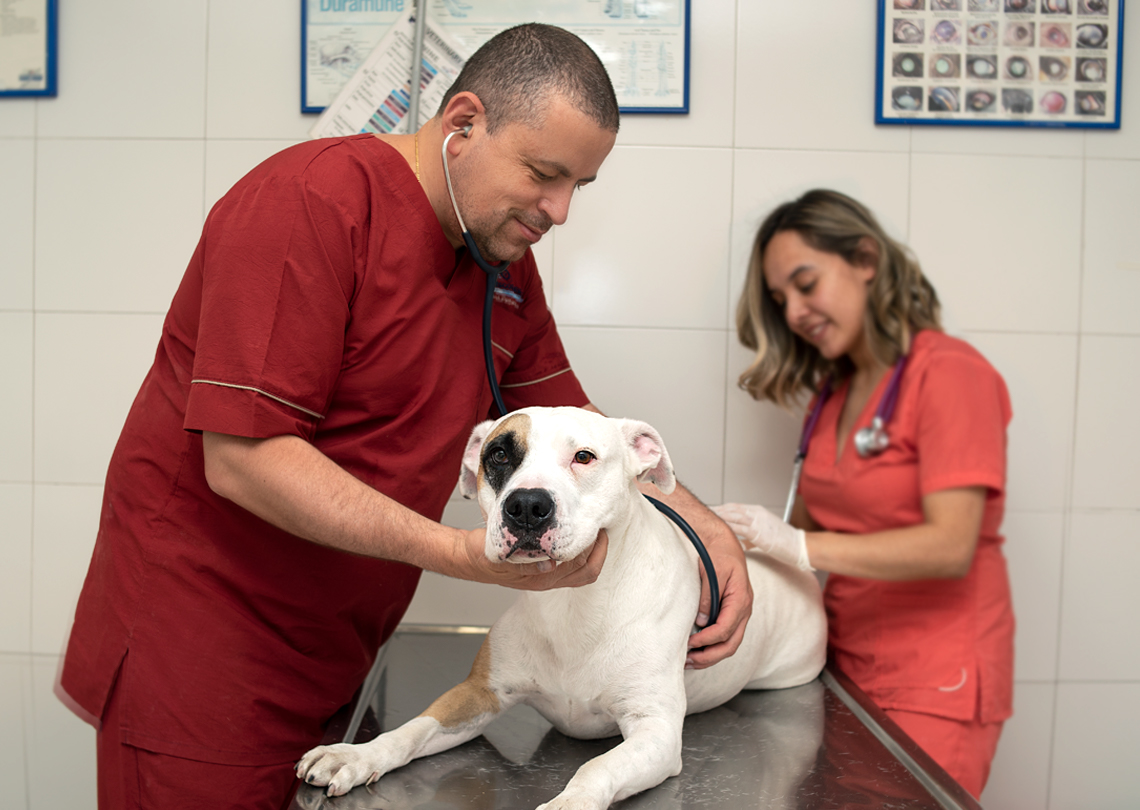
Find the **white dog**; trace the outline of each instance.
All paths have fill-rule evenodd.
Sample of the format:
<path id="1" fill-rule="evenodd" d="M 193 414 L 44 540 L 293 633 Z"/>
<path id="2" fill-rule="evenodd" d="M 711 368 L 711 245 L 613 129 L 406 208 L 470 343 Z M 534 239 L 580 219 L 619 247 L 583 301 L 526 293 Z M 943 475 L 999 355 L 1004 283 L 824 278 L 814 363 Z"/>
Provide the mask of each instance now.
<path id="1" fill-rule="evenodd" d="M 669 457 L 657 431 L 643 422 L 607 418 L 578 408 L 530 408 L 476 427 L 465 453 L 459 489 L 467 498 L 476 494 L 487 521 L 486 554 L 493 561 L 571 560 L 588 548 L 603 527 L 610 537 L 607 557 L 599 578 L 589 586 L 523 593 L 491 629 L 467 679 L 435 701 L 422 715 L 365 744 L 320 746 L 307 753 L 297 765 L 298 777 L 337 796 L 421 757 L 444 751 L 476 737 L 491 721 L 517 703 L 528 703 L 564 734 L 587 739 L 623 734 L 624 742 L 581 766 L 562 792 L 542 808 L 597 809 L 656 785 L 681 771 L 681 737 L 684 715 L 716 707 L 744 689 L 784 688 L 803 684 L 817 677 L 825 662 L 826 624 L 818 582 L 812 574 L 754 554 L 747 555 L 755 602 L 744 640 L 735 655 L 705 670 L 685 670 L 687 643 L 698 607 L 700 585 L 697 554 L 686 537 L 639 492 L 637 481 L 650 481 L 667 494 L 676 484 Z"/>

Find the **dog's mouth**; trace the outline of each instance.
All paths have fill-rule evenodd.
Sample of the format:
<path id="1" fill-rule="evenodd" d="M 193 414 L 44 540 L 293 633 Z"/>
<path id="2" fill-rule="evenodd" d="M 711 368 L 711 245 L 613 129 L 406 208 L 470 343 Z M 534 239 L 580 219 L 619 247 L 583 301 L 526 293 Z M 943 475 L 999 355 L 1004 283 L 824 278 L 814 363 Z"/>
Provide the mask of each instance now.
<path id="1" fill-rule="evenodd" d="M 526 563 L 549 559 L 552 559 L 548 554 L 540 549 L 534 547 L 534 542 L 527 538 L 516 539 L 509 545 L 506 553 L 502 559 L 518 563 Z"/>

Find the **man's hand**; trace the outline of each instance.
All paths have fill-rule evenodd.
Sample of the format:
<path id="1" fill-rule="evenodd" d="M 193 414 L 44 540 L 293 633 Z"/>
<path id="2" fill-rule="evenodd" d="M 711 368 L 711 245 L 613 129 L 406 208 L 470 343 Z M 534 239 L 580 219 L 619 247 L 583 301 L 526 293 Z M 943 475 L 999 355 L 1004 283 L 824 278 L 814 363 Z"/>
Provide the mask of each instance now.
<path id="1" fill-rule="evenodd" d="M 722 521 L 716 519 L 709 513 L 711 520 L 701 521 L 702 527 L 698 532 L 714 565 L 720 591 L 720 611 L 716 624 L 707 627 L 689 637 L 690 650 L 686 662 L 686 669 L 703 669 L 733 655 L 741 644 L 747 623 L 751 615 L 753 595 L 743 550 L 733 533 Z M 711 595 L 704 566 L 700 565 L 702 587 L 699 613 L 696 623 L 701 626 L 707 621 L 711 603 Z"/>
<path id="2" fill-rule="evenodd" d="M 577 557 L 557 564 L 550 560 L 523 564 L 490 562 L 485 555 L 485 528 L 461 532 L 455 554 L 462 570 L 441 572 L 456 577 L 523 590 L 540 591 L 563 587 L 576 587 L 593 583 L 600 574 L 608 549 L 608 535 L 604 529 L 600 530 L 594 543 Z"/>

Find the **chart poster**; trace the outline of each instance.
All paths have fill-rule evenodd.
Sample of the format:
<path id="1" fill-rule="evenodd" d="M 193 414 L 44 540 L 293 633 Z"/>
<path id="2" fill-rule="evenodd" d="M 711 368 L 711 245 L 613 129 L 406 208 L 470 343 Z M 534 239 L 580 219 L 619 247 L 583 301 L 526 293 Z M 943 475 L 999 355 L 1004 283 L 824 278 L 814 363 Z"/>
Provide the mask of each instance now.
<path id="1" fill-rule="evenodd" d="M 875 121 L 879 124 L 1119 128 L 1123 30 L 1123 0 L 879 0 Z"/>
<path id="2" fill-rule="evenodd" d="M 532 21 L 560 26 L 578 35 L 598 54 L 610 76 L 622 112 L 665 113 L 687 113 L 689 109 L 690 0 L 467 0 L 424 0 L 431 21 L 471 53 L 505 28 Z M 302 112 L 322 112 L 334 99 L 394 23 L 415 5 L 413 0 L 303 0 L 303 43 Z"/>
<path id="3" fill-rule="evenodd" d="M 414 6 L 414 0 L 302 0 L 302 113 L 320 113 L 331 103 L 396 21 Z"/>
<path id="4" fill-rule="evenodd" d="M 55 96 L 57 92 L 57 13 L 56 0 L 0 0 L 0 97 Z"/>

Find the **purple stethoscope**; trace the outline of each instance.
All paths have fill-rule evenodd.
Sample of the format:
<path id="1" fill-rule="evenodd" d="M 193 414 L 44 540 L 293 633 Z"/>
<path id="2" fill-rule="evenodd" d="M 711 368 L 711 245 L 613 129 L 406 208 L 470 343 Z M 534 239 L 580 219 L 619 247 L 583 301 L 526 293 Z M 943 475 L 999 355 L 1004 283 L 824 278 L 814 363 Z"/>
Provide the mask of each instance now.
<path id="1" fill-rule="evenodd" d="M 862 458 L 868 458 L 884 451 L 889 446 L 889 436 L 886 429 L 894 410 L 897 401 L 902 373 L 908 356 L 904 353 L 896 363 L 886 390 L 881 398 L 870 426 L 862 428 L 855 433 L 854 440 L 856 452 Z M 814 407 L 804 427 L 794 462 L 791 485 L 782 520 L 787 522 L 790 518 L 809 444 L 824 405 L 831 393 L 831 378 L 824 380 Z"/>

